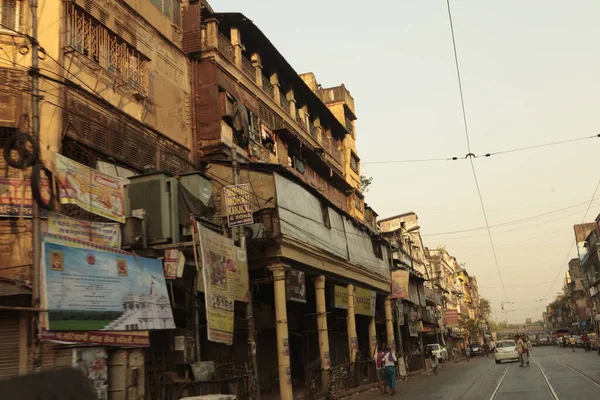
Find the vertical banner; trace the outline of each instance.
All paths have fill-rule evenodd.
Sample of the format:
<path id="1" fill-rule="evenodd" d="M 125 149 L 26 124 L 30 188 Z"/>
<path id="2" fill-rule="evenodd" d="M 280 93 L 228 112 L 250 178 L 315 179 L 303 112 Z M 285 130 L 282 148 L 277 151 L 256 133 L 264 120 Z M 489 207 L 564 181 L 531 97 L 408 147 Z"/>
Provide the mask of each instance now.
<path id="1" fill-rule="evenodd" d="M 445 323 L 447 327 L 458 327 L 459 325 L 459 320 L 458 311 L 453 309 L 447 309 L 445 313 Z"/>
<path id="2" fill-rule="evenodd" d="M 399 326 L 404 325 L 404 307 L 401 299 L 396 299 L 396 312 L 397 322 Z"/>
<path id="3" fill-rule="evenodd" d="M 121 223 L 125 223 L 125 205 L 124 188 L 128 180 L 107 175 L 71 160 L 59 154 L 56 154 L 54 173 L 58 181 L 58 191 L 61 204 L 74 204 L 89 212 Z"/>
<path id="4" fill-rule="evenodd" d="M 199 257 L 202 261 L 202 268 L 206 308 L 208 340 L 213 342 L 233 345 L 235 286 L 233 282 L 236 269 L 236 256 L 232 240 L 209 229 L 196 222 L 196 227 L 199 238 Z"/>
<path id="5" fill-rule="evenodd" d="M 240 184 L 233 186 L 228 186 L 224 188 L 224 193 L 226 212 L 229 227 L 233 227 L 247 225 L 253 223 L 252 203 L 250 198 L 251 192 L 251 188 L 249 184 Z"/>
<path id="6" fill-rule="evenodd" d="M 183 253 L 178 249 L 164 249 L 164 271 L 165 279 L 174 279 L 182 277 L 185 263 L 185 257 Z"/>
<path id="7" fill-rule="evenodd" d="M 392 286 L 391 289 L 391 297 L 398 299 L 409 299 L 409 271 L 405 270 L 396 270 L 391 273 Z"/>
<path id="8" fill-rule="evenodd" d="M 293 301 L 297 302 L 306 303 L 306 294 L 305 275 L 303 271 L 299 271 L 294 269 L 290 269 L 287 274 L 286 279 L 286 295 L 288 301 Z"/>

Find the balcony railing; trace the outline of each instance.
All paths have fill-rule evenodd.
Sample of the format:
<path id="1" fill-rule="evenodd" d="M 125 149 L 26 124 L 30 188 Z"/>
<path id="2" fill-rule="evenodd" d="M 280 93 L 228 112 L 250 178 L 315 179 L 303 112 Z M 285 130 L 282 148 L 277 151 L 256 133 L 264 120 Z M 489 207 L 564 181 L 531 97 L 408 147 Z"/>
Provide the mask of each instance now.
<path id="1" fill-rule="evenodd" d="M 311 124 L 310 123 L 310 128 L 309 133 L 312 138 L 317 139 L 317 127 Z"/>
<path id="2" fill-rule="evenodd" d="M 290 115 L 290 103 L 289 101 L 283 93 L 280 93 L 280 104 L 286 114 Z"/>
<path id="3" fill-rule="evenodd" d="M 233 62 L 235 62 L 235 52 L 233 44 L 230 41 L 227 37 L 220 32 L 218 34 L 218 50 L 228 59 Z"/>
<path id="4" fill-rule="evenodd" d="M 269 79 L 263 76 L 262 85 L 263 91 L 272 99 L 274 99 L 274 90 L 273 86 L 270 82 Z"/>
<path id="5" fill-rule="evenodd" d="M 306 131 L 306 122 L 297 111 L 296 120 L 303 130 Z"/>
<path id="6" fill-rule="evenodd" d="M 255 68 L 249 60 L 243 57 L 242 58 L 242 72 L 249 78 L 253 81 L 256 81 L 256 70 Z"/>

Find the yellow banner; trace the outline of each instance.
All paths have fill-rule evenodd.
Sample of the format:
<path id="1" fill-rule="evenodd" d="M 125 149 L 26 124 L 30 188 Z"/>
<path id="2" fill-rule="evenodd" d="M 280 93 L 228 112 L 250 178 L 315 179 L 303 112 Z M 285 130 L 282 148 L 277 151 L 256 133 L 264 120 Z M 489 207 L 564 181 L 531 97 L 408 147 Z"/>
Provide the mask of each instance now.
<path id="1" fill-rule="evenodd" d="M 125 223 L 124 206 L 125 208 L 124 187 L 128 180 L 110 176 L 90 168 L 61 155 L 56 154 L 55 172 L 58 182 L 59 199 L 62 204 L 74 204 L 89 212 L 121 223 Z"/>
<path id="2" fill-rule="evenodd" d="M 375 292 L 370 290 L 359 288 L 355 288 L 355 314 L 370 316 L 375 316 Z M 335 285 L 334 288 L 334 307 L 341 309 L 348 309 L 348 293 L 347 288 Z"/>
<path id="3" fill-rule="evenodd" d="M 50 213 L 48 217 L 47 228 L 47 233 L 68 237 L 73 239 L 96 243 L 96 244 L 111 247 L 120 248 L 121 242 L 121 232 L 119 223 L 103 223 L 84 221 L 67 217 L 61 214 L 54 213 Z"/>

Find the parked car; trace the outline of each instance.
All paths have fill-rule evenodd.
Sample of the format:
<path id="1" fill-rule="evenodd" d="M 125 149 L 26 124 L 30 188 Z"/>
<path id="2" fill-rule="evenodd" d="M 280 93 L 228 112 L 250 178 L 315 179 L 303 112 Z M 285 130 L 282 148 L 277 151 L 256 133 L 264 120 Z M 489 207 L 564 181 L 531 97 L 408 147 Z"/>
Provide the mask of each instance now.
<path id="1" fill-rule="evenodd" d="M 470 344 L 471 352 L 472 356 L 476 356 L 483 355 L 483 349 L 481 345 L 477 344 L 472 344 L 471 346 Z"/>
<path id="2" fill-rule="evenodd" d="M 500 364 L 503 361 L 507 360 L 511 360 L 518 361 L 519 357 L 518 353 L 516 349 L 516 344 L 514 340 L 503 340 L 497 342 L 494 354 L 494 357 L 496 364 Z"/>
<path id="3" fill-rule="evenodd" d="M 539 339 L 539 345 L 542 346 L 548 346 L 553 344 L 551 338 L 547 336 L 540 336 Z"/>
<path id="4" fill-rule="evenodd" d="M 436 343 L 437 344 L 428 344 L 427 347 L 431 349 L 432 352 L 436 357 L 439 363 L 444 362 L 448 359 L 448 356 L 446 348 L 441 345 Z"/>

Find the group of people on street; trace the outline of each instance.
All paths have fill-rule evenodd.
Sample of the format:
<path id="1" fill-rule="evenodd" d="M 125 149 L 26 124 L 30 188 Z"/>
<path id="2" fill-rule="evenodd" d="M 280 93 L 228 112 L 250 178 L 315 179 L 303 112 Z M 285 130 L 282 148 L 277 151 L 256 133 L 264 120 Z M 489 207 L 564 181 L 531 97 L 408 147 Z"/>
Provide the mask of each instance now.
<path id="1" fill-rule="evenodd" d="M 516 345 L 516 349 L 519 356 L 520 367 L 523 367 L 524 365 L 529 366 L 529 355 L 531 347 L 531 343 L 527 337 L 523 335 L 524 336 L 517 336 Z"/>
<path id="2" fill-rule="evenodd" d="M 385 348 L 380 348 L 377 353 L 376 360 L 376 370 L 381 394 L 387 394 L 387 390 L 389 386 L 392 395 L 394 395 L 396 391 L 396 375 L 397 377 L 396 363 L 398 360 L 393 350 L 389 346 L 385 346 Z"/>

